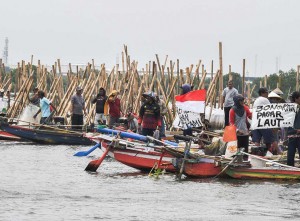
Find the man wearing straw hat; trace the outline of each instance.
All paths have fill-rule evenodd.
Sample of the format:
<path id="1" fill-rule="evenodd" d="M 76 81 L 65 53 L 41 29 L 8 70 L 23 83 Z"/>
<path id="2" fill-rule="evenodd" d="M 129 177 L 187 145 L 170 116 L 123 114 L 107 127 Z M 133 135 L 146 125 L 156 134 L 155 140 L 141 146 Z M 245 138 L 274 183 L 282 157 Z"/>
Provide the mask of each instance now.
<path id="1" fill-rule="evenodd" d="M 83 121 L 83 114 L 85 114 L 86 116 L 85 102 L 83 97 L 82 94 L 83 89 L 79 86 L 76 89 L 76 94 L 71 97 L 71 115 L 72 129 L 82 129 Z"/>

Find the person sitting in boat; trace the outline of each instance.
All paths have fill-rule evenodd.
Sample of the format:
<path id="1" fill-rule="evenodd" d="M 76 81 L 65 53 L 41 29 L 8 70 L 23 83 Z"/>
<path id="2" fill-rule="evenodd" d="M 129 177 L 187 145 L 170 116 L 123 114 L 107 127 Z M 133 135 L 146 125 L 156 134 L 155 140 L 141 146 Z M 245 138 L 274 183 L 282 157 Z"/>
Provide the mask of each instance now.
<path id="1" fill-rule="evenodd" d="M 38 95 L 38 91 L 39 91 L 38 87 L 35 87 L 33 90 L 33 96 L 32 94 L 29 98 L 29 102 L 34 105 L 39 106 L 40 104 L 40 99 Z"/>
<path id="2" fill-rule="evenodd" d="M 133 113 L 131 112 L 133 111 L 128 111 L 130 112 L 126 115 L 128 122 L 128 130 L 133 131 L 131 132 L 137 133 L 138 131 L 138 123 L 137 116 Z"/>
<path id="3" fill-rule="evenodd" d="M 94 123 L 95 126 L 100 125 L 98 124 L 105 125 L 106 123 L 106 117 L 107 111 L 105 110 L 107 105 L 105 105 L 108 97 L 106 95 L 106 91 L 102 86 L 99 90 L 99 92 L 95 98 L 91 101 L 92 104 L 96 103 L 96 111 Z"/>
<path id="4" fill-rule="evenodd" d="M 109 117 L 109 122 L 108 124 L 109 128 L 112 128 L 114 125 L 115 124 L 119 122 L 119 118 L 120 118 L 122 112 L 121 109 L 121 102 L 119 98 L 118 97 L 118 92 L 117 90 L 113 90 L 108 97 L 108 101 L 109 109 L 108 113 Z"/>
<path id="5" fill-rule="evenodd" d="M 233 96 L 233 98 L 234 104 L 230 110 L 229 115 L 229 121 L 230 125 L 235 125 L 237 130 L 237 142 L 238 148 L 245 148 L 245 152 L 248 152 L 249 140 L 249 132 L 247 124 L 247 118 L 252 119 L 252 114 L 249 109 L 245 104 L 244 106 L 244 97 L 240 94 Z"/>
<path id="6" fill-rule="evenodd" d="M 151 91 L 146 93 L 145 92 L 142 96 L 144 97 L 144 102 L 139 111 L 138 126 L 139 124 L 139 131 L 141 131 L 142 135 L 147 136 L 153 136 L 154 132 L 156 129 L 161 127 L 160 111 L 160 107 L 159 106 L 155 101 L 155 94 Z"/>
<path id="7" fill-rule="evenodd" d="M 294 161 L 296 150 L 297 149 L 298 149 L 298 153 L 300 157 L 300 112 L 298 109 L 298 111 L 296 114 L 293 127 L 289 127 L 288 130 L 288 146 L 287 161 L 287 165 L 292 166 L 294 166 Z M 291 100 L 292 102 L 297 104 L 299 108 L 300 102 L 300 92 L 296 91 L 294 92 L 293 92 L 291 96 Z"/>
<path id="8" fill-rule="evenodd" d="M 51 115 L 56 111 L 56 109 L 53 105 L 50 100 L 45 97 L 45 92 L 41 90 L 37 92 L 39 93 L 38 94 L 40 102 L 40 108 L 37 113 L 32 117 L 35 119 L 40 112 L 42 113 L 42 116 L 40 120 L 40 124 L 48 124 L 48 122 L 50 122 Z M 54 111 L 51 114 L 50 106 L 52 107 Z"/>

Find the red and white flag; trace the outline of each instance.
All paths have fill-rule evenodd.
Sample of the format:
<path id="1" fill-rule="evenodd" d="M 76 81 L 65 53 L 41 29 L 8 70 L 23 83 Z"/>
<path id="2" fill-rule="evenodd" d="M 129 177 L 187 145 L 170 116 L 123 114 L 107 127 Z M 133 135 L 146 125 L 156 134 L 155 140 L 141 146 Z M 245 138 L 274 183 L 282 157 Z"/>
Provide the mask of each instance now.
<path id="1" fill-rule="evenodd" d="M 176 107 L 179 108 L 184 111 L 190 111 L 196 113 L 204 113 L 205 107 L 206 94 L 206 90 L 202 89 L 204 90 L 197 90 L 189 92 L 183 95 L 181 95 L 175 96 L 176 103 Z"/>

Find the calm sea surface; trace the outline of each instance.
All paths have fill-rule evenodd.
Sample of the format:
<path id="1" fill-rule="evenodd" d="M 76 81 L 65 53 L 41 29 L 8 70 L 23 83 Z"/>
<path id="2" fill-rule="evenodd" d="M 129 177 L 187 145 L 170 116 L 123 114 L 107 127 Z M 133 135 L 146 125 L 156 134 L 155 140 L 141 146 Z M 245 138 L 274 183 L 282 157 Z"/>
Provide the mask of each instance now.
<path id="1" fill-rule="evenodd" d="M 107 158 L 102 164 L 95 175 L 83 171 L 89 161 L 101 155 L 102 151 L 98 149 L 94 151 L 90 157 L 72 157 L 75 152 L 88 149 L 90 147 L 50 146 L 45 146 L 28 143 L 8 142 L 0 141 L 0 221 L 11 220 L 15 221 L 22 220 L 128 220 L 261 220 L 300 220 L 300 183 L 294 182 L 244 181 L 220 179 L 204 179 L 177 181 L 172 174 L 164 175 L 157 179 L 151 178 L 145 174 Z"/>

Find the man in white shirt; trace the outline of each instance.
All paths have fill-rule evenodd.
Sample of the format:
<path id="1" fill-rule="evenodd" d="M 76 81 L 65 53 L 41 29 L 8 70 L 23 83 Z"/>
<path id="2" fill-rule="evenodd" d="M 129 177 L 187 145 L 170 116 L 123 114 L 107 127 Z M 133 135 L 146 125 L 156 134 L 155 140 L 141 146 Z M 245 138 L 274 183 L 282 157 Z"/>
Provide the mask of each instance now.
<path id="1" fill-rule="evenodd" d="M 267 148 L 269 149 L 267 150 L 271 150 L 271 145 L 274 141 L 274 136 L 272 132 L 272 129 L 257 129 L 252 131 L 252 141 L 258 146 L 260 146 L 261 138 L 263 138 Z M 267 97 L 268 97 L 268 92 L 267 88 L 259 88 L 258 92 L 259 96 L 255 101 L 253 105 L 253 108 L 257 108 L 256 107 L 265 105 L 270 104 L 270 102 Z"/>
<path id="2" fill-rule="evenodd" d="M 223 126 L 228 126 L 229 124 L 229 112 L 231 108 L 234 104 L 233 97 L 238 94 L 238 90 L 233 87 L 233 81 L 231 80 L 226 84 L 229 86 L 224 89 L 222 94 L 223 98 L 224 113 L 225 117 L 225 125 Z"/>

